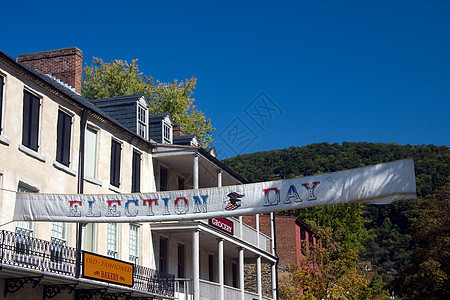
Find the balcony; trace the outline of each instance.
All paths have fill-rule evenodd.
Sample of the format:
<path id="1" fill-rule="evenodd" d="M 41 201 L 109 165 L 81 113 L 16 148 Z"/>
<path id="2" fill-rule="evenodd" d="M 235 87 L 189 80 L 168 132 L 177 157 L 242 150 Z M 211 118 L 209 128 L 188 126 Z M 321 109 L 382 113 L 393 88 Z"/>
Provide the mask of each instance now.
<path id="1" fill-rule="evenodd" d="M 175 279 L 175 294 L 179 300 L 193 300 L 192 285 L 192 279 Z M 205 299 L 220 299 L 220 284 L 212 282 L 205 280 L 200 280 L 201 297 Z M 225 285 L 224 286 L 224 299 L 241 299 L 242 293 L 244 293 L 244 300 L 250 300 L 259 299 L 259 295 L 248 291 L 242 291 L 241 289 Z M 273 299 L 262 295 L 262 299 L 267 300 Z"/>
<path id="2" fill-rule="evenodd" d="M 232 221 L 234 230 L 233 231 L 233 236 L 240 239 L 245 241 L 250 244 L 266 252 L 271 253 L 272 251 L 272 238 L 260 232 L 259 233 L 252 227 L 242 222 L 242 234 L 241 232 L 239 219 L 232 217 L 227 219 Z M 200 221 L 205 224 L 209 224 L 209 221 L 206 219 Z M 259 236 L 259 246 L 258 243 L 258 234 Z"/>
<path id="3" fill-rule="evenodd" d="M 31 269 L 45 273 L 55 274 L 55 278 L 60 277 L 61 279 L 68 278 L 72 281 L 76 279 L 76 273 L 77 269 L 76 262 L 76 256 L 77 252 L 75 248 L 70 247 L 60 244 L 38 239 L 7 231 L 2 230 L 0 233 L 0 263 L 4 266 L 10 266 L 23 271 L 24 273 Z M 157 271 L 143 266 L 135 265 L 133 277 L 134 283 L 133 287 L 127 289 L 127 292 L 136 292 L 140 291 L 153 294 L 152 295 L 174 298 L 174 275 L 161 273 Z"/>

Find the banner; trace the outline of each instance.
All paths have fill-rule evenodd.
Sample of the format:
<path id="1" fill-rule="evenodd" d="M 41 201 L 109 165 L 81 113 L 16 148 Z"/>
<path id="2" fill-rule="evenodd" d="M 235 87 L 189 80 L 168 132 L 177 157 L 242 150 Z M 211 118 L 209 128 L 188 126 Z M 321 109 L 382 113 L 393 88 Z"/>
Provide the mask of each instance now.
<path id="1" fill-rule="evenodd" d="M 343 203 L 359 202 L 377 204 L 386 204 L 395 200 L 416 198 L 414 163 L 411 158 L 399 161 L 321 175 L 268 182 L 202 189 L 132 194 L 77 194 L 73 195 L 61 194 L 53 194 L 17 193 L 14 220 L 80 222 L 137 222 L 193 220 L 248 215 Z"/>

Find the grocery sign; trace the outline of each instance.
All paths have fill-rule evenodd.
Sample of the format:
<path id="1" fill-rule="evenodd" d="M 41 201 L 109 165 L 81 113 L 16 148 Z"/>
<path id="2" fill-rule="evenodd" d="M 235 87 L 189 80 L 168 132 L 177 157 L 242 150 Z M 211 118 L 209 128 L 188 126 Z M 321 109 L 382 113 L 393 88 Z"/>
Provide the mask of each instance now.
<path id="1" fill-rule="evenodd" d="M 213 219 L 209 219 L 209 224 L 216 228 L 217 228 L 230 234 L 233 235 L 233 222 L 225 218 L 211 218 Z"/>

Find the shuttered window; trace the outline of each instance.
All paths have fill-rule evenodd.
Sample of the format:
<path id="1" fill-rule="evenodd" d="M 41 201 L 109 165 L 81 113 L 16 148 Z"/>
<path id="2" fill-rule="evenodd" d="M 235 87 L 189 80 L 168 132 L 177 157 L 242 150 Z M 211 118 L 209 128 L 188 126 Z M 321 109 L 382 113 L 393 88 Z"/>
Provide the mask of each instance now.
<path id="1" fill-rule="evenodd" d="M 71 133 L 72 117 L 68 114 L 60 110 L 59 110 L 58 114 L 57 133 L 57 149 L 56 160 L 60 163 L 68 167 L 70 163 L 70 149 Z"/>
<path id="2" fill-rule="evenodd" d="M 132 166 L 132 188 L 131 193 L 136 193 L 140 192 L 141 171 L 141 155 L 138 151 L 133 151 Z"/>
<path id="3" fill-rule="evenodd" d="M 3 118 L 2 120 L 3 106 L 3 95 L 4 77 L 2 76 L 0 76 L 0 136 L 2 133 L 2 128 L 3 130 L 2 124 Z"/>
<path id="4" fill-rule="evenodd" d="M 38 149 L 38 143 L 39 123 L 39 119 L 40 99 L 34 95 L 27 91 L 24 91 L 23 108 L 23 120 L 22 143 L 23 145 L 35 151 L 39 150 Z"/>
<path id="5" fill-rule="evenodd" d="M 110 180 L 110 184 L 116 187 L 119 187 L 120 183 L 120 175 L 121 153 L 121 144 L 115 140 L 112 140 L 111 147 L 111 159 Z"/>

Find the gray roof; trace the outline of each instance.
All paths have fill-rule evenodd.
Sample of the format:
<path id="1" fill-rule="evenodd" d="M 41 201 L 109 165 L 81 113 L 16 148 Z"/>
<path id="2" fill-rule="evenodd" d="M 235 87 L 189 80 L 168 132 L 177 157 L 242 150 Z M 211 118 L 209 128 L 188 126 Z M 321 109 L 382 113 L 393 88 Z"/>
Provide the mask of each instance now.
<path id="1" fill-rule="evenodd" d="M 64 95 L 69 98 L 77 104 L 100 116 L 102 118 L 112 123 L 128 134 L 130 134 L 139 139 L 152 146 L 149 142 L 139 136 L 126 128 L 108 114 L 99 108 L 91 101 L 86 99 L 79 94 L 75 92 L 71 89 L 66 87 L 54 79 L 48 76 L 44 75 L 37 71 L 31 68 L 26 65 L 16 61 L 15 59 L 1 51 L 0 52 L 0 59 L 5 60 L 11 64 L 17 66 L 23 70 L 23 71 L 27 72 L 37 80 L 43 82 L 52 88 L 56 90 Z"/>

